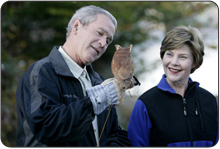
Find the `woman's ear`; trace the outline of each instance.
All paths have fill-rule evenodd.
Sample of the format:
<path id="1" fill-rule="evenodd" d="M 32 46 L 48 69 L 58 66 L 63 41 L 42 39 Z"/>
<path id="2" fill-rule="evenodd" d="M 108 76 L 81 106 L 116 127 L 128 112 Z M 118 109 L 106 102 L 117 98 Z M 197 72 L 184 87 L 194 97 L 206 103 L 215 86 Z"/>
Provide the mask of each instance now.
<path id="1" fill-rule="evenodd" d="M 192 73 L 196 70 L 196 66 L 194 64 L 191 70 L 191 74 Z"/>

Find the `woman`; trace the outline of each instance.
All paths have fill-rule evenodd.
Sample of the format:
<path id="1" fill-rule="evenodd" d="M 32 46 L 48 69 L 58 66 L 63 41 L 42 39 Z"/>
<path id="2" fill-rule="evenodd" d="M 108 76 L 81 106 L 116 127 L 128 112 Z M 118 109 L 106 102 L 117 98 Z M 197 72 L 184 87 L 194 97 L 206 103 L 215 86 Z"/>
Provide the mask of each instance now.
<path id="1" fill-rule="evenodd" d="M 173 29 L 167 33 L 161 45 L 160 54 L 163 64 L 164 71 L 165 73 L 158 85 L 145 92 L 136 102 L 129 121 L 128 130 L 128 136 L 131 141 L 133 146 L 212 146 L 216 143 L 218 139 L 217 104 L 216 98 L 208 91 L 200 87 L 198 82 L 195 82 L 188 76 L 200 67 L 203 61 L 204 49 L 202 36 L 198 29 L 191 27 L 180 26 Z"/>

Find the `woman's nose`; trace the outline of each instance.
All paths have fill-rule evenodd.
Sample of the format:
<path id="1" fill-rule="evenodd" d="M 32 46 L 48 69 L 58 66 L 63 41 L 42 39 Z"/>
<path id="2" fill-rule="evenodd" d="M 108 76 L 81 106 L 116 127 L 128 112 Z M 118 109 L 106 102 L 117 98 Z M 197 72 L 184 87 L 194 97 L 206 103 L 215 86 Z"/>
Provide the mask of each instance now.
<path id="1" fill-rule="evenodd" d="M 179 61 L 178 57 L 174 56 L 171 61 L 171 64 L 174 66 L 179 66 Z"/>

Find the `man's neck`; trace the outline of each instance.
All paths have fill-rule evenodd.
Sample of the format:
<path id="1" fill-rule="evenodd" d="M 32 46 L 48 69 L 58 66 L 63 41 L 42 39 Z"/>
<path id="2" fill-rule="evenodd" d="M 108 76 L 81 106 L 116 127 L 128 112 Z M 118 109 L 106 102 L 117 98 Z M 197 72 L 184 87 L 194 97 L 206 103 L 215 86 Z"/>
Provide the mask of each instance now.
<path id="1" fill-rule="evenodd" d="M 80 60 L 80 58 L 76 53 L 74 50 L 75 49 L 70 47 L 72 46 L 68 46 L 68 42 L 65 42 L 63 46 L 62 47 L 63 49 L 70 58 L 77 63 L 80 67 L 84 68 L 85 67 L 84 63 Z"/>

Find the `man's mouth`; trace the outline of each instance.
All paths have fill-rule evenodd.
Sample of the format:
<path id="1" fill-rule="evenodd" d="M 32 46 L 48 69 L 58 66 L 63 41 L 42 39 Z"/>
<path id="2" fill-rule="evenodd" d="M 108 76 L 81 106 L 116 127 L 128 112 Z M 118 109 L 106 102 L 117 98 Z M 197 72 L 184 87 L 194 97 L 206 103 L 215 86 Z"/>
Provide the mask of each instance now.
<path id="1" fill-rule="evenodd" d="M 168 69 L 169 69 L 171 73 L 176 74 L 181 71 L 183 70 L 171 68 L 168 67 Z"/>
<path id="2" fill-rule="evenodd" d="M 99 54 L 99 50 L 96 48 L 92 46 L 91 46 L 97 53 L 98 56 Z"/>

